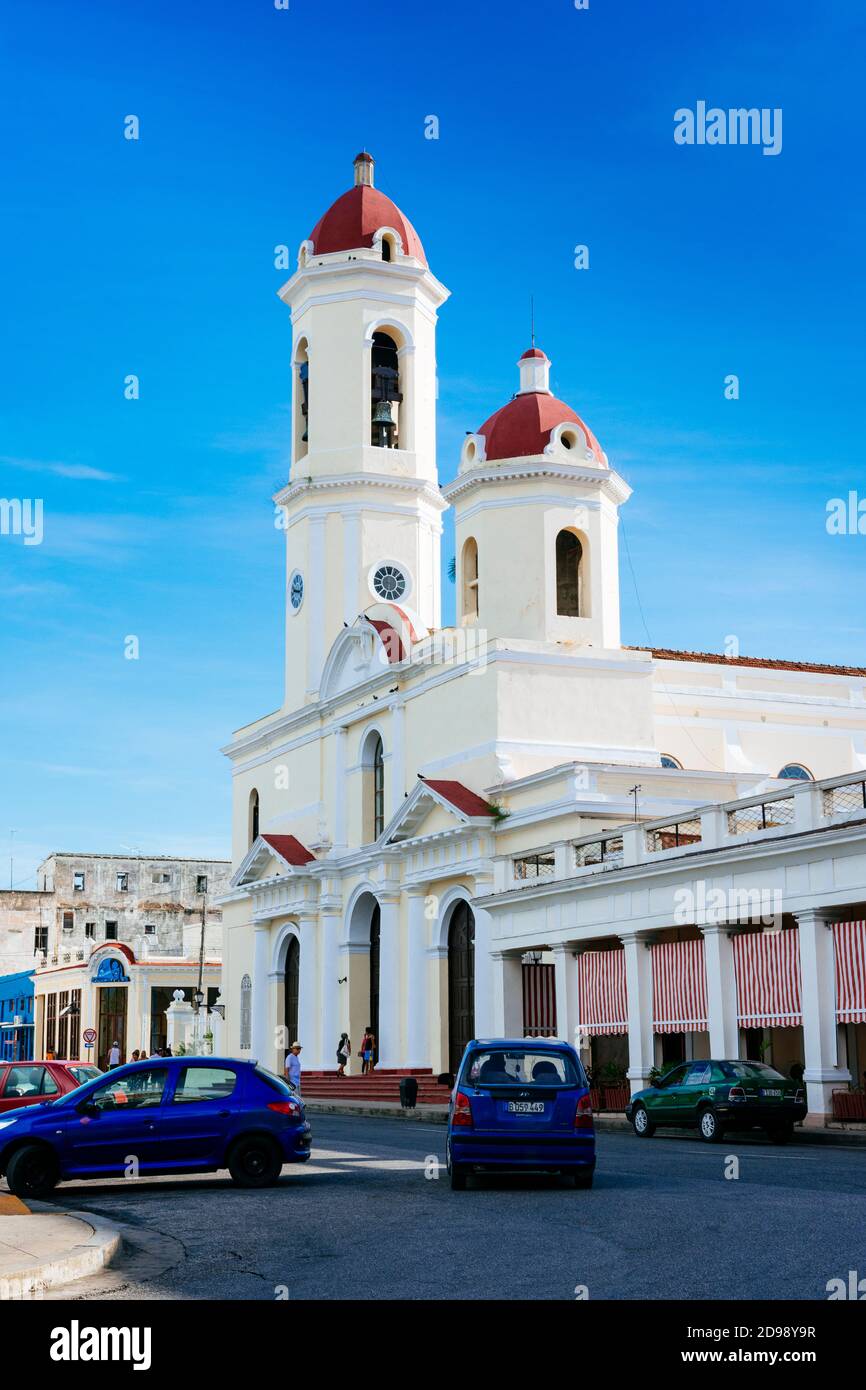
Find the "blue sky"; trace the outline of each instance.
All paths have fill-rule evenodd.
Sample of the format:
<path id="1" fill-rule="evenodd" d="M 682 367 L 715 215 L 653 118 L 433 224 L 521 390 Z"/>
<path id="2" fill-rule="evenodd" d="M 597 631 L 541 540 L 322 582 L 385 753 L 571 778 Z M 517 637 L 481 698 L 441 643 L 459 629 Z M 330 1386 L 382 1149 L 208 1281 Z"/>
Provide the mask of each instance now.
<path id="1" fill-rule="evenodd" d="M 745 654 L 864 664 L 866 537 L 826 535 L 826 501 L 865 487 L 861 421 L 864 363 L 863 8 L 853 3 L 808 6 L 735 0 L 722 5 L 556 0 L 379 4 L 292 0 L 287 13 L 262 0 L 129 4 L 44 2 L 4 12 L 0 140 L 6 209 L 1 225 L 4 322 L 0 379 L 0 497 L 44 499 L 44 543 L 0 535 L 0 882 L 7 885 L 9 831 L 15 829 L 14 882 L 24 884 L 39 858 L 53 848 L 206 854 L 228 852 L 230 776 L 218 749 L 232 730 L 281 703 L 283 559 L 269 496 L 287 475 L 289 316 L 276 297 L 275 244 L 295 246 L 351 180 L 351 157 L 364 145 L 377 159 L 377 182 L 417 225 L 434 272 L 453 291 L 440 319 L 439 476 L 453 477 L 460 440 L 512 394 L 534 294 L 538 340 L 553 360 L 553 388 L 582 414 L 636 492 L 622 515 L 632 567 L 622 559 L 623 641 L 717 651 L 733 633 Z M 674 111 L 697 104 L 783 109 L 783 151 L 674 144 Z M 141 399 L 123 400 L 127 373 L 141 377 Z M 574 245 L 589 245 L 590 270 L 574 270 Z M 140 117 L 140 141 L 123 139 L 123 118 Z M 123 659 L 126 635 L 139 637 L 140 660 Z M 725 400 L 724 378 L 739 376 L 740 399 Z M 439 117 L 439 140 L 424 139 L 424 118 Z"/>

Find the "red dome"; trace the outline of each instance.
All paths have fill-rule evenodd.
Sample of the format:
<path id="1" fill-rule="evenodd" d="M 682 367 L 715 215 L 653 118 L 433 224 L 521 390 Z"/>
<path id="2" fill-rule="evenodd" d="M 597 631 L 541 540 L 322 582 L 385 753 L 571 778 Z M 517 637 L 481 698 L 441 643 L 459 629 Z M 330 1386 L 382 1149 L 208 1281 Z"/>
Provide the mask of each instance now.
<path id="1" fill-rule="evenodd" d="M 546 358 L 546 354 L 541 350 L 533 347 L 526 351 L 522 354 L 520 360 L 524 360 L 534 358 Z"/>
<path id="2" fill-rule="evenodd" d="M 401 236 L 403 253 L 415 258 L 426 266 L 426 260 L 422 244 L 413 226 L 388 197 L 370 185 L 362 183 L 354 186 L 336 200 L 315 226 L 310 236 L 316 255 L 372 247 L 374 232 L 385 226 L 392 228 Z"/>
<path id="3" fill-rule="evenodd" d="M 604 455 L 598 442 L 588 427 L 570 407 L 549 394 L 538 392 L 525 392 L 517 395 L 482 424 L 477 433 L 484 436 L 486 459 L 492 461 L 541 454 L 550 440 L 551 431 L 558 425 L 567 421 L 577 424 L 585 434 L 589 448 L 598 463 L 605 464 Z"/>

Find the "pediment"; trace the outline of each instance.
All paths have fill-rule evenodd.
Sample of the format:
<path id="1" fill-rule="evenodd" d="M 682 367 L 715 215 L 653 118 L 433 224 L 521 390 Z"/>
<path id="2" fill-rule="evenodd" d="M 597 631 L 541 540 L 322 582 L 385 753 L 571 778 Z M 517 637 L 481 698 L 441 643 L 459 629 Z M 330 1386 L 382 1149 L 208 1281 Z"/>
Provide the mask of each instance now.
<path id="1" fill-rule="evenodd" d="M 239 887 L 276 878 L 292 876 L 303 870 L 307 863 L 314 862 L 314 856 L 293 836 L 271 836 L 259 835 L 230 881 L 230 887 Z"/>
<path id="2" fill-rule="evenodd" d="M 457 782 L 434 783 L 420 777 L 415 787 L 386 828 L 381 838 L 381 844 L 396 843 L 467 827 L 489 827 L 494 818 L 494 811 L 482 799 Z M 439 787 L 448 787 L 448 794 L 443 793 Z"/>

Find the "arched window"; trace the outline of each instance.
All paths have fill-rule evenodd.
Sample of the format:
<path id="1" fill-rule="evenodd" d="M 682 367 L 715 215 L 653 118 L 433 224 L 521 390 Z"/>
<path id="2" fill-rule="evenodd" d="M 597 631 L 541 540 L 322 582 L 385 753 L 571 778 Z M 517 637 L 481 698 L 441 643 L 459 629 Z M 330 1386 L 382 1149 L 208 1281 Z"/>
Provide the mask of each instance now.
<path id="1" fill-rule="evenodd" d="M 463 618 L 477 618 L 479 614 L 478 567 L 478 546 L 474 538 L 469 537 L 464 544 L 462 562 L 463 602 Z"/>
<path id="2" fill-rule="evenodd" d="M 778 774 L 778 778 L 785 779 L 814 780 L 811 772 L 802 765 L 797 763 L 789 763 L 782 767 Z"/>
<path id="3" fill-rule="evenodd" d="M 399 448 L 399 406 L 403 399 L 400 389 L 397 342 L 388 334 L 377 330 L 373 335 L 371 358 L 371 442 L 374 447 Z"/>
<path id="4" fill-rule="evenodd" d="M 299 342 L 295 355 L 295 378 L 294 435 L 294 457 L 299 460 L 307 453 L 309 436 L 309 368 L 308 345 L 305 338 Z"/>
<path id="5" fill-rule="evenodd" d="M 383 741 L 378 731 L 374 729 L 368 732 L 362 748 L 361 762 L 363 779 L 362 831 L 363 843 L 371 843 L 381 835 L 385 824 L 385 759 Z"/>
<path id="6" fill-rule="evenodd" d="M 249 844 L 252 845 L 258 837 L 259 833 L 259 824 L 260 810 L 259 795 L 257 790 L 253 789 L 250 794 L 249 803 Z"/>
<path id="7" fill-rule="evenodd" d="M 660 758 L 660 763 L 663 768 L 671 769 L 682 770 L 682 764 L 675 758 L 671 755 L 666 754 L 662 754 Z"/>
<path id="8" fill-rule="evenodd" d="M 250 974 L 245 974 L 242 978 L 241 984 L 240 1001 L 240 1050 L 251 1050 L 251 1018 L 252 984 Z"/>
<path id="9" fill-rule="evenodd" d="M 382 256 L 383 261 L 388 262 L 392 261 L 392 245 L 391 240 L 388 236 L 383 237 L 381 242 Z"/>
<path id="10" fill-rule="evenodd" d="M 556 540 L 556 579 L 557 613 L 562 616 L 582 617 L 583 600 L 582 589 L 582 548 L 580 540 L 575 533 L 569 530 L 563 530 L 558 533 Z"/>
<path id="11" fill-rule="evenodd" d="M 384 829 L 384 749 L 381 737 L 377 737 L 373 748 L 373 835 L 374 839 L 378 839 Z"/>

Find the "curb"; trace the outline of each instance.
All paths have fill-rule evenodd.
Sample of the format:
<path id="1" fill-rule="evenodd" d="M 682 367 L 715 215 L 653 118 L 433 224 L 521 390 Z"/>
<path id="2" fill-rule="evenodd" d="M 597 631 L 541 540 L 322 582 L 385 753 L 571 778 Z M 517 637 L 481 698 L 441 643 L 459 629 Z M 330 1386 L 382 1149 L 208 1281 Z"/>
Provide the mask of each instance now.
<path id="1" fill-rule="evenodd" d="M 47 1290 L 79 1279 L 100 1270 L 110 1263 L 121 1245 L 121 1233 L 109 1223 L 89 1213 L 64 1211 L 42 1204 L 35 1204 L 41 1208 L 25 1216 L 5 1216 L 0 1227 L 0 1236 L 13 1247 L 18 1245 L 10 1259 L 3 1261 L 4 1270 L 0 1277 L 0 1300 L 38 1299 Z M 50 1245 L 52 1234 L 56 1237 L 55 1248 L 47 1250 L 41 1259 L 27 1244 Z M 66 1227 L 67 1244 L 63 1244 L 62 1227 Z"/>

